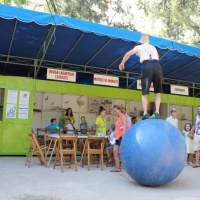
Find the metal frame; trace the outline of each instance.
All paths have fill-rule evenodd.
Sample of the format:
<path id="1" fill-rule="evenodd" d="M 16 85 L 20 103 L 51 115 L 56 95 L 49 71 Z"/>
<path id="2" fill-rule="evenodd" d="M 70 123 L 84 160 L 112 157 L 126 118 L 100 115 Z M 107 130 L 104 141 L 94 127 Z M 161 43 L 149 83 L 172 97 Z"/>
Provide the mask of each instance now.
<path id="1" fill-rule="evenodd" d="M 47 51 L 54 35 L 56 30 L 57 26 L 52 26 L 52 28 L 49 32 L 51 33 L 47 35 L 49 35 L 50 36 L 49 41 L 48 39 L 48 37 L 46 37 L 41 48 L 43 48 L 44 46 L 44 49 L 42 57 L 40 60 L 39 65 L 38 65 L 34 75 L 34 78 L 36 78 L 41 66 Z M 45 46 L 45 43 L 46 43 L 47 39 L 48 41 L 46 48 Z M 38 53 L 38 57 L 40 52 L 40 50 Z"/>
<path id="2" fill-rule="evenodd" d="M 7 55 L 0 54 L 0 63 L 17 65 L 20 66 L 26 66 L 33 67 L 38 66 L 37 64 L 38 62 L 42 63 L 39 68 L 47 68 L 51 67 L 52 68 L 57 68 L 54 66 L 58 66 L 59 67 L 56 67 L 61 69 L 61 63 L 63 67 L 62 69 L 65 70 L 76 70 L 74 71 L 90 74 L 98 73 L 103 74 L 107 73 L 108 74 L 118 76 L 116 77 L 127 79 L 127 83 L 129 79 L 135 80 L 135 81 L 128 85 L 128 83 L 126 88 L 131 88 L 131 87 L 136 81 L 138 79 L 140 78 L 141 74 L 127 71 L 122 71 L 105 68 L 100 68 L 92 66 L 88 66 L 85 69 L 85 65 L 79 65 L 70 63 L 66 63 L 50 61 L 46 60 L 20 57 L 14 56 L 9 55 L 9 59 L 7 62 Z M 163 84 L 172 84 L 186 86 L 190 88 L 196 89 L 200 89 L 200 83 L 191 82 L 187 81 L 180 80 L 167 78 L 163 78 Z M 135 76 L 137 78 L 132 78 L 131 76 Z"/>
<path id="3" fill-rule="evenodd" d="M 170 72 L 167 74 L 165 75 L 167 76 L 176 72 L 180 70 L 188 65 L 189 65 L 198 60 L 200 58 L 197 58 L 192 61 L 180 67 L 175 70 Z"/>
<path id="4" fill-rule="evenodd" d="M 71 48 L 67 54 L 63 59 L 61 63 L 61 68 L 63 68 L 64 59 L 65 61 L 66 59 L 77 45 L 84 35 L 86 33 L 83 32 L 75 43 Z"/>
<path id="5" fill-rule="evenodd" d="M 35 58 L 29 58 L 14 56 L 10 55 L 11 50 L 17 28 L 18 20 L 16 19 L 7 55 L 0 54 L 0 63 L 5 64 L 4 69 L 4 74 L 6 71 L 7 64 L 11 64 L 21 66 L 26 66 L 31 68 L 26 76 L 31 76 L 36 80 L 38 73 L 41 68 L 56 68 L 66 70 L 75 70 L 73 71 L 89 74 L 99 73 L 100 74 L 114 75 L 120 78 L 126 79 L 126 88 L 130 88 L 134 85 L 137 80 L 141 78 L 141 74 L 132 72 L 137 66 L 141 65 L 141 63 L 137 63 L 137 64 L 126 71 L 122 71 L 111 69 L 110 68 L 125 55 L 125 53 L 119 56 L 110 64 L 107 67 L 103 68 L 88 65 L 113 39 L 109 38 L 86 62 L 85 64 L 81 65 L 69 63 L 65 62 L 68 56 L 72 53 L 75 48 L 79 43 L 85 34 L 84 31 L 75 42 L 71 48 L 64 57 L 61 62 L 46 60 L 45 59 L 46 54 L 54 36 L 56 31 L 57 25 L 51 25 L 41 46 Z M 200 83 L 196 82 L 192 82 L 167 78 L 163 78 L 163 84 L 173 84 L 186 86 L 193 89 L 193 96 L 198 96 L 200 93 L 195 94 L 195 89 L 200 89 Z M 171 71 L 164 76 L 167 76 L 178 71 L 196 61 L 200 59 L 200 58 L 196 58 L 191 61 L 183 66 Z M 166 62 L 161 65 L 163 67 L 167 64 L 171 62 L 176 59 L 183 54 L 180 53 L 170 60 Z M 196 70 L 180 78 L 182 79 L 195 73 L 200 71 L 199 69 Z M 166 56 L 170 51 L 168 48 L 167 51 L 162 55 L 160 59 Z M 129 50 L 133 49 L 138 43 L 134 43 L 134 44 Z M 157 47 L 159 53 L 162 49 Z M 132 83 L 128 84 L 131 79 Z"/>

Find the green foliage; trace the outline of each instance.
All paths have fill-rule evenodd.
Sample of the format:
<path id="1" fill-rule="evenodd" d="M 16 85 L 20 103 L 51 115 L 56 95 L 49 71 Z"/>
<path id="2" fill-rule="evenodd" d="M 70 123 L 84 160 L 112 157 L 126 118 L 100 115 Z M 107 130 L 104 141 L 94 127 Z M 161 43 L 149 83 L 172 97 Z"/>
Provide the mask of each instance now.
<path id="1" fill-rule="evenodd" d="M 2 4 L 11 5 L 13 4 L 19 7 L 23 7 L 23 5 L 27 3 L 27 0 L 0 0 L 1 5 Z"/>
<path id="2" fill-rule="evenodd" d="M 138 0 L 137 5 L 141 11 L 142 9 L 149 20 L 150 19 L 156 21 L 160 20 L 162 24 L 161 28 L 159 32 L 158 36 L 164 37 L 181 42 L 198 46 L 200 46 L 200 9 L 200 1 L 196 0 L 154 0 L 149 1 L 145 0 Z"/>
<path id="3" fill-rule="evenodd" d="M 134 25 L 131 21 L 134 17 L 132 13 L 130 11 L 130 7 L 129 5 L 125 6 L 123 4 L 123 0 L 66 0 L 60 1 L 62 0 L 53 1 L 47 0 L 49 11 L 58 14 L 66 15 L 70 17 L 75 18 L 91 21 L 98 23 L 102 23 L 113 26 L 134 30 Z"/>
<path id="4" fill-rule="evenodd" d="M 135 30 L 135 19 L 139 13 L 143 13 L 142 20 L 140 16 L 140 27 L 148 27 L 146 32 L 152 35 L 156 35 L 160 37 L 168 38 L 179 42 L 186 43 L 191 45 L 200 46 L 200 0 L 138 0 L 133 2 L 130 0 L 129 2 L 132 4 L 123 3 L 129 1 L 121 0 L 46 0 L 47 4 L 47 8 L 49 12 L 61 15 L 66 15 L 70 17 L 75 18 L 86 20 L 94 22 L 131 30 Z M 0 3 L 9 5 L 14 4 L 19 7 L 23 7 L 25 4 L 29 4 L 27 0 L 0 0 Z M 134 13 L 137 9 L 141 12 Z M 148 24 L 153 24 L 150 26 L 145 26 Z"/>

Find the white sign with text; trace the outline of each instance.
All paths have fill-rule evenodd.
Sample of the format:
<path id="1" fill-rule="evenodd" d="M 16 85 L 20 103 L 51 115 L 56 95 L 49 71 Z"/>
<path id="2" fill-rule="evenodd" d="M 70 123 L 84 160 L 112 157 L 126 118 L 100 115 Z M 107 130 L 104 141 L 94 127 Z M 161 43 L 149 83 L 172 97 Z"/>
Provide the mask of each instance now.
<path id="1" fill-rule="evenodd" d="M 53 68 L 49 69 L 48 67 L 47 72 L 47 79 L 58 80 L 65 81 L 76 82 L 76 72 L 72 71 L 67 71 L 63 70 L 51 69 Z"/>
<path id="2" fill-rule="evenodd" d="M 189 88 L 187 87 L 175 85 L 171 85 L 170 88 L 171 86 L 171 93 L 173 94 L 188 95 L 189 95 Z"/>
<path id="3" fill-rule="evenodd" d="M 93 83 L 95 84 L 102 85 L 106 85 L 110 86 L 119 87 L 119 78 L 117 77 L 109 76 L 94 74 L 94 76 Z"/>

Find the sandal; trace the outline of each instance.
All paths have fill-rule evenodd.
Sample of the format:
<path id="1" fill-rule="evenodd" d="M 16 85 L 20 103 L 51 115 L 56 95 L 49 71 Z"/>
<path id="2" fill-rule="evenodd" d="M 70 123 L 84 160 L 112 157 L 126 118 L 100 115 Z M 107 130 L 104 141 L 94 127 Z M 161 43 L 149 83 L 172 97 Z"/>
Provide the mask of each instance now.
<path id="1" fill-rule="evenodd" d="M 110 170 L 110 172 L 121 172 L 121 169 L 117 168 Z"/>

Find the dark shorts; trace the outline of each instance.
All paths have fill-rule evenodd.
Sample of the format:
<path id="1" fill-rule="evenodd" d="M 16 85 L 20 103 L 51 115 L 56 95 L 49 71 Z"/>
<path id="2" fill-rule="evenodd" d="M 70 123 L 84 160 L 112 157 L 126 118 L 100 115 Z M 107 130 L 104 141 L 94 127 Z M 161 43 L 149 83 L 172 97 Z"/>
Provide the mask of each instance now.
<path id="1" fill-rule="evenodd" d="M 115 145 L 116 145 L 120 146 L 122 139 L 122 137 L 121 137 L 117 140 L 116 141 Z"/>
<path id="2" fill-rule="evenodd" d="M 154 89 L 154 93 L 162 93 L 162 69 L 160 65 L 158 60 L 148 60 L 143 62 L 143 68 L 141 80 L 142 88 L 142 94 L 144 95 L 149 94 L 149 91 L 151 83 L 153 82 Z"/>

